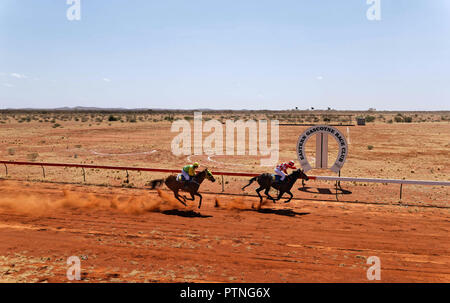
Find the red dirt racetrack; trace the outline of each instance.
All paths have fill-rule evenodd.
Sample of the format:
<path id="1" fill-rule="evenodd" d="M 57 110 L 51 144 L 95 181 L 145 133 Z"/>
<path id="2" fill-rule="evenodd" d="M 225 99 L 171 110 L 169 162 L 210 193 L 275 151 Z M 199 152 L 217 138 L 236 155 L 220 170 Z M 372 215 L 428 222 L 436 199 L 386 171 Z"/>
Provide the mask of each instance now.
<path id="1" fill-rule="evenodd" d="M 257 202 L 257 198 L 208 194 L 204 194 L 204 202 L 201 210 L 196 209 L 197 203 L 191 203 L 187 209 L 172 198 L 170 193 L 132 189 L 1 180 L 0 188 L 0 282 L 67 282 L 67 257 L 80 256 L 82 281 L 195 282 L 368 282 L 366 272 L 371 265 L 366 263 L 367 257 L 376 256 L 381 259 L 381 282 L 450 282 L 449 210 L 445 208 L 395 205 L 381 205 L 300 200 L 293 200 L 290 204 L 266 202 L 260 210 L 252 209 L 252 204 Z"/>

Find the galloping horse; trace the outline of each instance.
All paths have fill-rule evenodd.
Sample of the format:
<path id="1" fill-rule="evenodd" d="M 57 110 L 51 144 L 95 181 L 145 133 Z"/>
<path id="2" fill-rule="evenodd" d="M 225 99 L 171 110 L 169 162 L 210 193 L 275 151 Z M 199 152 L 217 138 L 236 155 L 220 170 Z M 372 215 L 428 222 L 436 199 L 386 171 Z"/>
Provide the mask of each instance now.
<path id="1" fill-rule="evenodd" d="M 249 180 L 249 183 L 241 189 L 243 190 L 255 181 L 259 182 L 258 183 L 260 187 L 255 190 L 260 198 L 260 206 L 262 202 L 262 196 L 260 195 L 260 191 L 265 190 L 264 192 L 268 198 L 275 202 L 275 201 L 280 200 L 284 193 L 288 193 L 291 197 L 284 202 L 287 203 L 294 197 L 290 190 L 294 184 L 299 178 L 309 180 L 308 176 L 301 169 L 297 169 L 287 176 L 284 181 L 280 182 L 274 182 L 272 174 L 268 173 L 264 173 L 260 175 Z M 279 192 L 278 196 L 276 199 L 269 195 L 269 191 L 271 187 L 276 188 Z"/>
<path id="2" fill-rule="evenodd" d="M 201 207 L 202 200 L 202 196 L 198 192 L 200 185 L 204 180 L 206 178 L 212 182 L 215 182 L 215 179 L 211 172 L 207 169 L 202 170 L 204 171 L 199 172 L 189 181 L 178 181 L 176 175 L 171 175 L 165 179 L 159 179 L 150 181 L 150 189 L 154 189 L 156 187 L 160 187 L 164 182 L 167 187 L 173 191 L 175 198 L 179 201 L 185 206 L 187 206 L 185 202 L 187 200 L 194 201 L 196 196 L 201 197 L 197 208 Z M 190 193 L 191 199 L 184 196 L 180 196 L 178 192 L 181 190 Z M 183 200 L 179 199 L 182 198 Z"/>

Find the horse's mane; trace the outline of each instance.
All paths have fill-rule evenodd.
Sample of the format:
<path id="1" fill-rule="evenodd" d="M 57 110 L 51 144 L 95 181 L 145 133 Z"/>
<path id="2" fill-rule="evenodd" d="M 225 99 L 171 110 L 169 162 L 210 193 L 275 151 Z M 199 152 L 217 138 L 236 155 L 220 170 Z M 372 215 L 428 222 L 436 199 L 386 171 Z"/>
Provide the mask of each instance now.
<path id="1" fill-rule="evenodd" d="M 201 174 L 205 173 L 206 175 L 206 173 L 208 169 L 209 168 L 204 168 L 206 169 L 197 172 L 194 177 L 200 176 Z"/>
<path id="2" fill-rule="evenodd" d="M 299 169 L 292 171 L 292 173 L 288 175 L 291 176 L 295 174 L 299 174 L 300 173 Z"/>

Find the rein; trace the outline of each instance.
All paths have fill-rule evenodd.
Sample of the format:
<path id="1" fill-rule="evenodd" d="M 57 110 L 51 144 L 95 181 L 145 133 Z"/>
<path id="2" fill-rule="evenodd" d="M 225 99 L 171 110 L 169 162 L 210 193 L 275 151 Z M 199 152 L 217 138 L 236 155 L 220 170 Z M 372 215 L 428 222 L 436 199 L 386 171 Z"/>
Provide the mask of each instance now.
<path id="1" fill-rule="evenodd" d="M 195 176 L 194 177 L 191 181 L 192 182 L 200 186 L 200 183 L 197 181 L 197 177 L 201 174 L 205 172 L 202 172 L 204 171 L 200 172 Z M 206 172 L 205 175 L 203 178 L 203 181 L 206 177 Z"/>

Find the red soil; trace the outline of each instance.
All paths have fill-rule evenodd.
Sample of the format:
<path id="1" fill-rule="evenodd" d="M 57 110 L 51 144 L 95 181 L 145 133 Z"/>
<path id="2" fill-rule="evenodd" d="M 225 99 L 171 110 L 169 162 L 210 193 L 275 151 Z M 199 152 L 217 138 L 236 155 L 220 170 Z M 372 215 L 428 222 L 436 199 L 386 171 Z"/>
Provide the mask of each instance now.
<path id="1" fill-rule="evenodd" d="M 365 263 L 369 256 L 378 256 L 381 261 L 381 282 L 450 282 L 450 243 L 448 235 L 450 230 L 449 212 L 447 208 L 356 203 L 326 202 L 318 198 L 314 200 L 293 200 L 290 204 L 266 202 L 259 211 L 250 207 L 258 201 L 255 197 L 245 197 L 205 194 L 202 209 L 198 211 L 196 201 L 186 208 L 172 198 L 170 193 L 120 188 L 11 181 L 1 180 L 0 185 L 0 281 L 29 282 L 67 282 L 66 272 L 69 267 L 66 262 L 69 256 L 81 257 L 81 275 L 83 281 L 194 282 L 368 282 L 366 272 L 371 265 Z M 376 197 L 381 202 L 393 193 L 381 190 Z M 296 197 L 308 197 L 297 191 Z"/>

